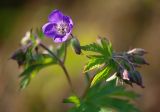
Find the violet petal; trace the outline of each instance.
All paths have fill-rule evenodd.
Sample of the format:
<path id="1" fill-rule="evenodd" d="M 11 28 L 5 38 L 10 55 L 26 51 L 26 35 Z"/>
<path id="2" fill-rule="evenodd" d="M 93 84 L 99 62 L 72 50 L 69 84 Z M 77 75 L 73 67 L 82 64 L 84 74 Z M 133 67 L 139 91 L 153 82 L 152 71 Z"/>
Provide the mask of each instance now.
<path id="1" fill-rule="evenodd" d="M 63 20 L 63 16 L 64 16 L 62 12 L 56 9 L 57 10 L 53 10 L 48 17 L 49 22 L 54 22 L 55 23 L 59 21 Z"/>

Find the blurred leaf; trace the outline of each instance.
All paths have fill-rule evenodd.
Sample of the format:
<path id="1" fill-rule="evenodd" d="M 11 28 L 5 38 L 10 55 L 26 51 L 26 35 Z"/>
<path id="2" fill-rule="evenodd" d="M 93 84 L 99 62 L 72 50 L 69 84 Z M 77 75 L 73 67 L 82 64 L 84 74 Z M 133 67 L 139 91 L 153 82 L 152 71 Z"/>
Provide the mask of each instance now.
<path id="1" fill-rule="evenodd" d="M 102 109 L 98 112 L 114 112 L 109 108 L 100 108 Z"/>
<path id="2" fill-rule="evenodd" d="M 37 28 L 36 31 L 36 33 L 40 39 L 44 39 L 45 36 L 44 35 L 42 31 L 42 30 Z"/>
<path id="3" fill-rule="evenodd" d="M 92 102 L 85 102 L 81 103 L 82 104 L 78 107 L 74 107 L 67 112 L 99 112 L 100 111 L 100 107 L 96 105 L 91 103 Z"/>
<path id="4" fill-rule="evenodd" d="M 29 62 L 26 66 L 26 67 L 23 72 L 19 75 L 22 79 L 20 83 L 20 88 L 23 89 L 28 85 L 30 81 L 38 72 L 40 70 L 48 66 L 55 64 L 57 64 L 57 62 L 54 58 L 49 55 L 45 54 L 38 54 L 34 56 L 33 55 L 33 59 L 29 61 Z"/>
<path id="5" fill-rule="evenodd" d="M 30 81 L 30 77 L 26 76 L 22 78 L 20 84 L 20 89 L 23 89 L 27 87 Z"/>
<path id="6" fill-rule="evenodd" d="M 72 103 L 76 105 L 76 107 L 79 107 L 80 105 L 80 100 L 77 96 L 73 95 L 75 96 L 71 96 L 68 98 L 63 100 L 64 103 Z"/>
<path id="7" fill-rule="evenodd" d="M 118 98 L 104 97 L 105 98 L 101 98 L 97 100 L 96 99 L 97 103 L 98 103 L 102 106 L 105 106 L 113 109 L 118 111 L 119 112 L 139 112 L 139 111 L 134 105 L 129 103 L 129 100 L 126 100 Z"/>
<path id="8" fill-rule="evenodd" d="M 106 68 L 101 71 L 97 74 L 96 74 L 91 83 L 91 86 L 95 85 L 97 83 L 102 80 L 106 79 L 108 77 L 111 70 L 111 67 L 107 66 Z"/>
<path id="9" fill-rule="evenodd" d="M 87 93 L 81 100 L 80 106 L 78 107 L 73 107 L 70 112 L 111 112 L 111 110 L 119 112 L 139 112 L 139 111 L 134 105 L 130 103 L 130 99 L 133 99 L 137 97 L 137 94 L 133 93 L 135 92 L 127 91 L 124 87 L 120 86 L 115 86 L 115 80 L 109 81 L 111 82 L 101 84 L 99 83 L 93 86 L 89 89 Z"/>

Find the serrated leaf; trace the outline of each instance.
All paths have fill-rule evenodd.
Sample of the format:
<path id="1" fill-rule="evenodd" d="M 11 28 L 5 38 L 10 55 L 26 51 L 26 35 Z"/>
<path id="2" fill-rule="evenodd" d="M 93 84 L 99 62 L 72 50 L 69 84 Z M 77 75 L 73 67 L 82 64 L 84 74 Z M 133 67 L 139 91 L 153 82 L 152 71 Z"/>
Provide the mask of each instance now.
<path id="1" fill-rule="evenodd" d="M 103 50 L 102 54 L 107 58 L 112 57 L 112 55 L 113 51 L 111 42 L 108 40 L 106 39 L 108 38 L 103 38 L 99 37 L 100 41 L 99 45 L 100 44 L 102 46 Z"/>
<path id="2" fill-rule="evenodd" d="M 134 92 L 127 91 L 124 87 L 120 86 L 115 86 L 115 80 L 113 80 L 107 83 L 98 83 L 90 88 L 89 89 L 86 95 L 81 100 L 80 106 L 78 107 L 74 107 L 70 110 L 73 110 L 68 112 L 72 112 L 105 112 L 109 111 L 126 112 L 139 112 L 139 111 L 131 102 L 130 104 L 130 99 L 134 99 L 136 95 Z"/>
<path id="3" fill-rule="evenodd" d="M 102 54 L 103 53 L 103 49 L 100 45 L 96 43 L 93 43 L 88 45 L 82 46 L 81 45 L 81 49 L 85 51 L 90 51 L 100 53 Z"/>
<path id="4" fill-rule="evenodd" d="M 107 55 L 105 56 L 111 56 L 113 51 L 111 42 L 108 42 L 110 41 L 105 38 L 101 38 L 101 44 L 104 50 L 104 53 L 102 53 Z"/>
<path id="5" fill-rule="evenodd" d="M 94 104 L 101 106 L 99 107 L 104 107 L 113 109 L 118 111 L 123 112 L 126 110 L 126 112 L 138 112 L 138 110 L 134 105 L 129 102 L 129 99 L 132 99 L 137 98 L 137 94 L 133 92 L 129 91 L 127 91 L 124 87 L 120 86 L 115 86 L 115 80 L 113 80 L 109 82 L 104 84 L 100 84 L 92 86 L 85 97 L 85 100 L 88 101 L 88 100 L 93 103 L 96 103 Z"/>
<path id="6" fill-rule="evenodd" d="M 90 58 L 89 62 L 85 65 L 84 72 L 86 72 L 96 68 L 99 68 L 105 61 L 106 60 L 102 57 L 100 58 Z"/>
<path id="7" fill-rule="evenodd" d="M 108 66 L 105 68 L 97 74 L 96 74 L 91 83 L 91 86 L 95 85 L 97 83 L 102 80 L 106 79 L 109 75 L 109 74 L 112 69 L 112 68 Z"/>

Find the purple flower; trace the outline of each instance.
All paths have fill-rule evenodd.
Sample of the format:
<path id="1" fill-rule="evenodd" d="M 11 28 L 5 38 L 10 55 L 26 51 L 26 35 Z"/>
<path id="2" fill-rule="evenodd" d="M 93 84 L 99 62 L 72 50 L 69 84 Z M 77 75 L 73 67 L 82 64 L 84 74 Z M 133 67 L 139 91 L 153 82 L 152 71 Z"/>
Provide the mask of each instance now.
<path id="1" fill-rule="evenodd" d="M 73 27 L 73 23 L 70 17 L 68 16 L 62 15 L 64 14 L 60 11 L 56 9 L 57 10 L 52 11 L 48 18 L 48 23 L 45 24 L 42 28 L 42 30 L 45 35 L 46 36 L 50 38 L 53 38 L 54 42 L 56 42 L 57 43 L 66 41 L 68 37 L 71 33 Z"/>

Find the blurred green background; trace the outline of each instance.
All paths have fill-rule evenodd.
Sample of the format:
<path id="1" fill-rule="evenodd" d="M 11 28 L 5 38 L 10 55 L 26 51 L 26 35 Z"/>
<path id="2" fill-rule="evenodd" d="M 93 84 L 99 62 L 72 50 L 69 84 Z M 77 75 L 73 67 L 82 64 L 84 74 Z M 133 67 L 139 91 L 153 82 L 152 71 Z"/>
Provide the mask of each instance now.
<path id="1" fill-rule="evenodd" d="M 68 97 L 70 93 L 68 85 L 62 70 L 57 66 L 52 66 L 43 70 L 33 79 L 28 88 L 22 91 L 19 91 L 19 82 L 18 75 L 21 71 L 21 70 L 14 61 L 8 59 L 15 49 L 19 47 L 19 43 L 25 32 L 33 28 L 41 27 L 47 21 L 47 17 L 50 12 L 55 9 L 59 9 L 67 15 L 71 16 L 74 22 L 74 27 L 73 34 L 77 36 L 82 44 L 90 43 L 96 40 L 97 36 L 104 36 L 110 39 L 113 44 L 113 46 L 116 51 L 127 50 L 136 47 L 141 47 L 147 50 L 149 53 L 146 57 L 150 64 L 151 65 L 139 69 L 143 75 L 146 88 L 144 89 L 134 86 L 133 90 L 143 95 L 136 101 L 136 105 L 144 112 L 160 112 L 160 107 L 159 109 L 160 102 L 159 98 L 160 92 L 160 76 L 159 72 L 160 62 L 160 43 L 159 45 L 160 37 L 160 0 L 1 0 L 0 3 L 0 112 L 65 112 L 68 107 L 62 103 L 63 98 Z M 66 65 L 70 73 L 77 93 L 81 95 L 84 88 L 84 77 L 82 73 L 83 67 L 87 60 L 84 56 L 77 56 L 70 47 L 67 57 L 67 61 Z M 45 39 L 51 44 L 53 44 L 50 39 Z"/>

